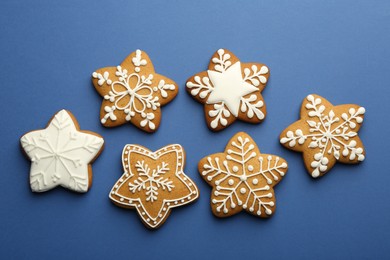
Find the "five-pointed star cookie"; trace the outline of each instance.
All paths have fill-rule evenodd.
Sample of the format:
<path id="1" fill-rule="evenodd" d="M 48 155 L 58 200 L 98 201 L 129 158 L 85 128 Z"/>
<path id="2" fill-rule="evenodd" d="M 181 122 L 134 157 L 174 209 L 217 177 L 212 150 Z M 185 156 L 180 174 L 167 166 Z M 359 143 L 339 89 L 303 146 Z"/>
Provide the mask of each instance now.
<path id="1" fill-rule="evenodd" d="M 119 66 L 102 68 L 92 74 L 92 81 L 97 91 L 104 99 L 101 108 L 100 116 L 102 124 L 107 127 L 114 127 L 129 122 L 133 123 L 138 128 L 147 132 L 153 132 L 157 130 L 160 124 L 161 116 L 161 107 L 171 101 L 178 94 L 178 88 L 176 83 L 172 80 L 164 76 L 155 73 L 153 65 L 147 54 L 141 50 L 137 50 L 126 58 Z"/>
<path id="2" fill-rule="evenodd" d="M 211 204 L 212 212 L 218 217 L 227 217 L 236 214 L 244 209 L 248 212 L 259 217 L 266 218 L 273 214 L 275 210 L 275 196 L 273 187 L 280 182 L 287 171 L 288 166 L 285 160 L 277 156 L 265 154 L 261 154 L 256 144 L 248 134 L 241 132 L 231 138 L 223 153 L 219 153 L 207 156 L 199 161 L 198 168 L 201 175 L 213 188 L 211 196 Z"/>
<path id="3" fill-rule="evenodd" d="M 179 144 L 165 146 L 154 153 L 146 148 L 138 145 L 125 145 L 122 155 L 122 161 L 124 173 L 111 190 L 109 197 L 116 205 L 126 208 L 135 208 L 141 218 L 143 223 L 149 228 L 157 228 L 165 222 L 169 215 L 172 208 L 187 204 L 197 199 L 199 195 L 198 189 L 192 180 L 184 174 L 183 170 L 185 162 L 185 152 Z"/>
<path id="4" fill-rule="evenodd" d="M 300 120 L 292 124 L 283 131 L 280 136 L 280 141 L 286 148 L 303 153 L 303 158 L 307 171 L 315 178 L 321 176 L 328 172 L 334 165 L 337 161 L 350 164 L 359 162 L 365 160 L 365 153 L 362 142 L 357 133 L 363 121 L 365 109 L 357 105 L 349 104 L 334 106 L 323 97 L 316 95 L 308 95 L 304 100 L 301 107 L 300 116 Z"/>
<path id="5" fill-rule="evenodd" d="M 87 192 L 92 182 L 92 171 L 91 164 L 99 155 L 103 148 L 104 141 L 102 137 L 94 132 L 86 131 L 81 131 L 75 118 L 69 111 L 61 110 L 51 119 L 46 129 L 29 132 L 21 137 L 21 145 L 25 152 L 32 162 L 30 173 L 30 185 L 33 192 L 43 192 L 51 189 L 59 185 L 77 192 Z"/>
<path id="6" fill-rule="evenodd" d="M 197 74 L 188 79 L 186 84 L 187 90 L 196 100 L 205 105 L 205 114 L 208 127 L 214 131 L 222 130 L 234 122 L 237 118 L 244 121 L 252 123 L 260 123 L 265 117 L 266 113 L 266 109 L 261 92 L 264 88 L 270 75 L 268 67 L 259 63 L 241 63 L 237 57 L 231 52 L 225 49 L 219 49 L 212 57 L 207 70 Z"/>

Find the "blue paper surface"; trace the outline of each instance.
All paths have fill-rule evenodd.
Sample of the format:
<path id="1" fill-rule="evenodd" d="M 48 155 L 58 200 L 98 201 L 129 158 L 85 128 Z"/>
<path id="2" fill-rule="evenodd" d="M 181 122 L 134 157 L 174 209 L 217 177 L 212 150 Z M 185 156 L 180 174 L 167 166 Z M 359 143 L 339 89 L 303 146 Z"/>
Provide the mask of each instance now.
<path id="1" fill-rule="evenodd" d="M 2 259 L 175 259 L 242 259 L 246 258 L 257 259 L 390 259 L 390 173 L 389 162 L 390 30 L 390 1 L 307 1 L 123 1 L 21 1 L 1 0 L 0 5 L 0 48 L 1 120 L 0 241 L 0 255 Z M 209 203 L 211 189 L 198 174 L 197 163 L 203 156 L 222 151 L 230 138 L 238 131 L 245 131 L 253 137 L 263 153 L 279 155 L 289 162 L 289 170 L 283 181 L 276 186 L 277 212 L 268 220 L 259 219 L 243 212 L 227 219 L 218 219 L 212 215 Z M 123 172 L 120 159 L 124 144 L 139 144 L 154 150 L 171 143 L 179 143 L 186 149 L 187 157 L 185 172 L 196 182 L 200 190 L 200 198 L 194 204 L 174 209 L 165 224 L 157 231 L 146 230 L 135 211 L 118 208 L 108 199 L 109 190 Z M 93 165 L 93 185 L 89 192 L 82 195 L 60 188 L 41 194 L 32 194 L 28 183 L 30 163 L 20 151 L 19 138 L 26 132 L 45 127 L 49 119 L 61 108 L 69 109 L 76 117 L 82 129 L 94 131 L 105 137 L 105 150 Z M 284 149 L 278 141 L 280 131 L 299 118 L 299 110 L 303 98 L 312 92 L 326 98 L 335 105 L 353 103 L 366 107 L 365 121 L 359 133 L 367 152 L 366 160 L 359 165 L 337 165 L 324 177 L 314 180 L 307 174 L 300 154 Z M 173 102 L 162 108 L 162 124 L 155 134 L 146 134 L 130 124 L 111 129 L 104 128 L 99 121 L 99 112 L 102 99 L 95 91 L 91 82 L 91 73 L 98 68 L 117 65 L 129 54 L 138 48 L 148 52 L 158 73 L 174 79 L 180 87 L 179 94 Z M 262 62 L 270 68 L 271 78 L 263 93 L 268 113 L 265 121 L 257 126 L 237 121 L 222 132 L 212 133 L 204 122 L 203 106 L 185 92 L 186 78 L 206 69 L 211 56 L 218 48 L 227 48 L 244 62 Z"/>

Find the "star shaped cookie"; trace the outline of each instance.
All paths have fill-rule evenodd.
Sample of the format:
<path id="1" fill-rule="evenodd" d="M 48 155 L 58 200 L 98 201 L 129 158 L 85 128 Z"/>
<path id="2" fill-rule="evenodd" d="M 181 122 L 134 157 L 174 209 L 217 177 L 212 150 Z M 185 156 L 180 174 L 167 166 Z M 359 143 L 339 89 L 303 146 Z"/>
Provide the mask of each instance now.
<path id="1" fill-rule="evenodd" d="M 252 123 L 260 123 L 265 117 L 266 113 L 266 109 L 261 92 L 264 88 L 270 75 L 268 67 L 263 64 L 257 63 L 241 63 L 239 59 L 230 51 L 223 49 L 219 49 L 212 57 L 207 70 L 197 74 L 188 79 L 186 85 L 186 89 L 196 100 L 204 105 L 206 121 L 209 128 L 214 131 L 222 130 L 231 124 L 237 119 Z"/>
<path id="2" fill-rule="evenodd" d="M 187 176 L 183 172 L 185 161 L 185 154 L 183 148 L 177 144 L 166 146 L 155 152 L 153 152 L 144 147 L 137 145 L 126 145 L 123 150 L 122 157 L 122 161 L 124 172 L 120 179 L 116 183 L 112 189 L 109 196 L 112 201 L 118 206 L 126 208 L 135 208 L 140 216 L 142 221 L 147 227 L 152 229 L 160 227 L 167 219 L 172 209 L 192 202 L 198 198 L 199 194 L 198 189 L 194 182 Z"/>
<path id="3" fill-rule="evenodd" d="M 107 127 L 113 127 L 121 125 L 127 122 L 130 122 L 140 129 L 149 132 L 154 132 L 159 128 L 161 117 L 161 109 L 160 107 L 170 102 L 178 94 L 178 88 L 176 83 L 172 80 L 155 72 L 153 65 L 148 55 L 141 50 L 137 50 L 128 56 L 119 66 L 102 68 L 92 74 L 92 81 L 97 91 L 104 99 L 102 104 L 100 113 L 101 123 Z"/>
<path id="4" fill-rule="evenodd" d="M 244 210 L 258 217 L 267 218 L 273 214 L 276 208 L 275 201 L 274 186 L 280 182 L 287 172 L 288 166 L 285 160 L 277 156 L 266 154 L 261 154 L 256 144 L 250 136 L 244 132 L 240 132 L 231 138 L 223 153 L 212 154 L 200 160 L 198 165 L 198 169 L 201 175 L 208 184 L 213 187 L 211 195 L 211 208 L 214 215 L 218 217 L 228 217 Z"/>
<path id="5" fill-rule="evenodd" d="M 88 191 L 92 183 L 92 171 L 91 164 L 99 155 L 103 148 L 104 140 L 100 135 L 90 131 L 81 131 L 75 118 L 69 111 L 61 110 L 51 119 L 46 129 L 29 132 L 22 136 L 20 140 L 22 148 L 31 161 L 30 178 L 30 185 L 33 192 L 42 192 L 47 191 L 59 185 L 74 191 L 83 193 Z"/>
<path id="6" fill-rule="evenodd" d="M 292 124 L 283 131 L 280 136 L 280 142 L 287 148 L 291 150 L 303 153 L 303 158 L 305 166 L 310 175 L 315 178 L 323 175 L 329 171 L 337 161 L 348 164 L 357 163 L 365 159 L 365 151 L 362 142 L 357 133 L 360 128 L 364 118 L 365 108 L 357 105 L 349 104 L 334 106 L 323 97 L 316 95 L 308 95 L 304 100 L 301 107 L 300 116 L 300 120 Z"/>

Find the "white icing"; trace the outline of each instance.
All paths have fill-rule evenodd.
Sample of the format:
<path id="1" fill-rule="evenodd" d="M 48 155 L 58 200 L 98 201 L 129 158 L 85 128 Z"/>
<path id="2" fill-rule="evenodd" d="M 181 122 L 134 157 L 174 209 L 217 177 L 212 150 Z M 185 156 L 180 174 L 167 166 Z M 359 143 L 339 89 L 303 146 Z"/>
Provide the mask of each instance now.
<path id="1" fill-rule="evenodd" d="M 91 77 L 98 79 L 98 85 L 101 86 L 104 84 L 110 85 L 110 91 L 104 98 L 112 103 L 112 105 L 104 107 L 105 114 L 101 119 L 101 123 L 105 124 L 107 120 L 116 121 L 117 117 L 114 111 L 122 111 L 126 114 L 125 121 L 130 121 L 136 114 L 140 114 L 143 119 L 140 123 L 140 127 L 148 126 L 151 130 L 155 130 L 155 124 L 153 121 L 155 117 L 154 111 L 158 110 L 160 106 L 159 98 L 156 96 L 155 92 L 159 91 L 162 98 L 165 99 L 170 95 L 168 91 L 172 91 L 176 88 L 174 84 L 167 84 L 164 80 L 160 80 L 156 86 L 153 78 L 153 74 L 149 74 L 147 77 L 139 74 L 141 67 L 147 65 L 147 61 L 142 58 L 142 51 L 137 50 L 136 55 L 132 58 L 132 62 L 135 67 L 135 72 L 130 74 L 129 74 L 127 69 L 117 65 L 115 75 L 110 75 L 108 71 L 106 71 L 102 74 L 94 72 Z M 111 80 L 109 76 L 115 76 L 115 80 Z M 124 99 L 128 101 L 124 104 L 120 104 Z"/>
<path id="2" fill-rule="evenodd" d="M 227 123 L 226 118 L 231 114 L 237 118 L 239 112 L 245 113 L 249 119 L 255 116 L 260 120 L 264 119 L 265 115 L 259 109 L 265 105 L 261 100 L 257 101 L 257 95 L 252 95 L 248 98 L 243 97 L 247 95 L 259 91 L 260 84 L 266 84 L 267 80 L 265 76 L 268 72 L 268 69 L 265 65 L 260 68 L 256 65 L 252 65 L 250 69 L 245 67 L 243 75 L 240 61 L 233 64 L 230 60 L 231 56 L 222 49 L 217 50 L 218 56 L 213 58 L 214 70 L 207 70 L 208 77 L 194 76 L 194 82 L 189 81 L 185 84 L 190 91 L 191 95 L 199 97 L 201 99 L 205 99 L 205 104 L 214 104 L 214 110 L 209 111 L 209 117 L 217 117 L 210 122 L 210 127 L 214 129 L 221 125 L 226 127 Z M 224 110 L 230 112 L 223 116 Z M 227 108 L 222 109 L 223 106 Z"/>
<path id="3" fill-rule="evenodd" d="M 109 195 L 112 200 L 126 207 L 132 207 L 136 208 L 140 216 L 148 226 L 154 228 L 160 225 L 168 216 L 171 208 L 181 206 L 189 203 L 197 199 L 199 195 L 198 189 L 191 179 L 183 173 L 184 157 L 184 153 L 181 145 L 169 145 L 162 148 L 155 152 L 152 152 L 140 146 L 134 145 L 126 145 L 123 151 L 122 158 L 123 167 L 125 172 L 113 187 Z M 129 159 L 135 156 L 157 160 L 172 153 L 176 156 L 176 161 L 175 165 L 168 165 L 168 163 L 162 160 L 154 170 L 141 159 L 134 162 Z M 161 205 L 158 211 L 157 217 L 154 217 L 148 212 L 146 203 L 155 203 L 158 201 L 162 201 Z M 118 191 L 125 183 L 128 183 L 128 190 L 133 194 L 131 198 L 125 196 Z M 172 182 L 175 178 L 181 181 L 185 185 L 187 193 L 182 189 L 176 189 Z M 170 199 L 159 197 L 161 190 L 169 191 L 170 195 Z M 135 163 L 136 172 L 132 171 L 130 165 Z M 140 199 L 141 194 L 146 195 L 146 202 Z"/>
<path id="4" fill-rule="evenodd" d="M 258 88 L 250 84 L 243 80 L 242 75 L 240 62 L 236 62 L 226 70 L 222 72 L 218 72 L 210 70 L 207 71 L 209 77 L 214 87 L 213 91 L 210 94 L 206 103 L 211 104 L 222 102 L 226 105 L 232 114 L 237 118 L 239 110 L 241 99 L 242 97 L 253 92 L 258 91 Z"/>
<path id="5" fill-rule="evenodd" d="M 43 192 L 51 189 L 59 185 L 78 192 L 87 192 L 89 182 L 88 165 L 94 157 L 98 154 L 104 143 L 103 139 L 94 135 L 85 133 L 78 131 L 70 115 L 65 110 L 61 110 L 53 118 L 46 129 L 30 132 L 24 135 L 21 139 L 22 146 L 28 156 L 32 161 L 30 173 L 30 183 L 32 191 L 37 192 Z"/>
<path id="6" fill-rule="evenodd" d="M 159 166 L 155 169 L 151 170 L 147 164 L 143 161 L 136 161 L 136 167 L 139 177 L 132 182 L 129 182 L 129 188 L 131 192 L 135 193 L 139 191 L 144 190 L 147 196 L 145 200 L 153 202 L 158 199 L 158 190 L 161 189 L 171 191 L 174 187 L 173 183 L 167 178 L 162 177 L 169 171 L 168 165 L 166 162 L 162 162 L 161 166 Z"/>
<path id="7" fill-rule="evenodd" d="M 141 58 L 142 56 L 142 51 L 138 49 L 137 51 L 136 49 L 136 53 L 135 57 L 132 58 L 132 62 L 135 67 L 135 72 L 140 72 L 141 69 L 140 66 L 144 66 L 148 63 L 147 62 L 146 60 Z"/>
<path id="8" fill-rule="evenodd" d="M 228 213 L 238 205 L 245 209 L 248 208 L 252 212 L 256 209 L 256 214 L 260 216 L 263 211 L 268 215 L 272 214 L 271 207 L 275 206 L 273 201 L 265 201 L 264 198 L 272 198 L 271 190 L 276 181 L 283 177 L 287 169 L 287 163 L 281 162 L 279 157 L 271 156 L 266 157 L 255 152 L 256 144 L 244 136 L 239 135 L 237 138 L 233 138 L 230 142 L 232 148 L 227 150 L 226 160 L 220 160 L 219 157 L 209 156 L 206 163 L 203 166 L 203 170 L 201 174 L 210 182 L 214 182 L 216 186 L 212 203 L 217 205 L 215 210 L 218 212 Z M 249 162 L 255 158 L 259 161 L 259 166 L 255 166 Z M 258 188 L 259 179 L 262 179 L 268 183 Z M 239 165 L 239 171 L 235 172 L 233 168 Z M 252 197 L 253 200 L 251 205 L 247 205 Z M 235 163 L 235 166 L 229 167 L 230 163 Z M 245 170 L 251 168 L 250 173 Z"/>
<path id="9" fill-rule="evenodd" d="M 287 143 L 290 148 L 294 147 L 298 144 L 303 145 L 308 139 L 312 141 L 306 147 L 319 151 L 314 155 L 313 160 L 310 164 L 313 169 L 311 173 L 312 177 L 318 177 L 322 173 L 328 170 L 328 164 L 329 160 L 328 156 L 333 156 L 336 160 L 340 160 L 340 156 L 347 157 L 351 161 L 355 160 L 362 161 L 365 159 L 362 147 L 356 147 L 356 140 L 349 140 L 357 135 L 356 125 L 362 123 L 365 110 L 362 106 L 357 111 L 353 108 L 348 109 L 347 113 L 342 113 L 341 116 L 335 114 L 331 109 L 328 114 L 324 114 L 326 107 L 322 103 L 321 98 L 315 98 L 311 95 L 307 95 L 305 106 L 309 117 L 314 119 L 305 121 L 309 127 L 309 132 L 304 132 L 300 128 L 294 131 L 287 131 L 286 136 L 279 141 L 283 144 Z"/>

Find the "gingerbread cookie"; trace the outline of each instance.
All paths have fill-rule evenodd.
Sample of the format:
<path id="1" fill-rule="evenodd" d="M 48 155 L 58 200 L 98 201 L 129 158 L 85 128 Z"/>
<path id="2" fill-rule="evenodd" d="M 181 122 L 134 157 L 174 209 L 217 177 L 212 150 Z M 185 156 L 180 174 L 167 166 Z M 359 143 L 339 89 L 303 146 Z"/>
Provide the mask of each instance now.
<path id="1" fill-rule="evenodd" d="M 160 124 L 161 116 L 161 111 L 160 107 L 170 102 L 178 94 L 178 88 L 176 83 L 172 80 L 155 72 L 153 65 L 148 55 L 141 50 L 137 50 L 128 56 L 119 66 L 102 68 L 92 74 L 92 81 L 97 91 L 104 99 L 102 104 L 100 113 L 101 123 L 107 127 L 113 127 L 121 125 L 129 121 L 143 131 L 149 132 L 153 132 L 157 130 Z"/>
<path id="2" fill-rule="evenodd" d="M 308 95 L 303 101 L 300 112 L 300 120 L 292 124 L 283 131 L 280 136 L 280 141 L 286 148 L 303 153 L 303 158 L 305 166 L 310 175 L 315 178 L 323 175 L 329 171 L 337 161 L 350 164 L 359 162 L 365 160 L 365 153 L 362 142 L 357 133 L 362 124 L 365 112 L 365 108 L 356 105 L 350 104 L 334 106 L 323 97 L 316 95 Z"/>
<path id="3" fill-rule="evenodd" d="M 269 77 L 269 68 L 263 64 L 257 63 L 241 63 L 239 59 L 231 52 L 225 49 L 219 49 L 212 57 L 207 70 L 199 73 L 193 76 L 187 80 L 186 87 L 187 91 L 199 102 L 204 104 L 205 115 L 208 127 L 215 132 L 224 129 L 238 119 L 251 123 L 259 123 L 264 120 L 266 113 L 266 109 L 261 92 L 265 87 Z"/>
<path id="4" fill-rule="evenodd" d="M 277 156 L 266 154 L 261 154 L 256 144 L 248 134 L 241 132 L 231 138 L 223 153 L 219 153 L 207 156 L 199 161 L 198 168 L 201 175 L 207 183 L 213 187 L 211 195 L 211 208 L 215 216 L 220 217 L 227 217 L 235 214 L 243 210 L 243 209 L 252 214 L 263 218 L 267 218 L 273 214 L 275 210 L 275 196 L 273 187 L 280 182 L 283 177 L 287 172 L 288 166 L 285 160 Z"/>
<path id="5" fill-rule="evenodd" d="M 30 180 L 30 185 L 33 192 L 42 192 L 47 191 L 59 185 L 74 191 L 83 193 L 88 191 L 92 183 L 92 169 L 91 164 L 99 155 L 103 149 L 104 139 L 99 135 L 90 131 L 81 131 L 75 118 L 69 111 L 61 110 L 52 118 L 45 129 L 28 132 L 20 138 L 22 148 L 31 161 Z"/>
<path id="6" fill-rule="evenodd" d="M 165 146 L 154 153 L 146 148 L 138 145 L 126 145 L 123 150 L 122 157 L 122 161 L 124 173 L 111 190 L 109 197 L 116 205 L 126 208 L 135 208 L 140 216 L 143 223 L 149 228 L 158 228 L 165 222 L 169 215 L 172 208 L 181 206 L 192 202 L 198 198 L 199 194 L 197 186 L 189 177 L 184 174 L 183 170 L 185 163 L 185 154 L 183 149 L 179 144 Z"/>

